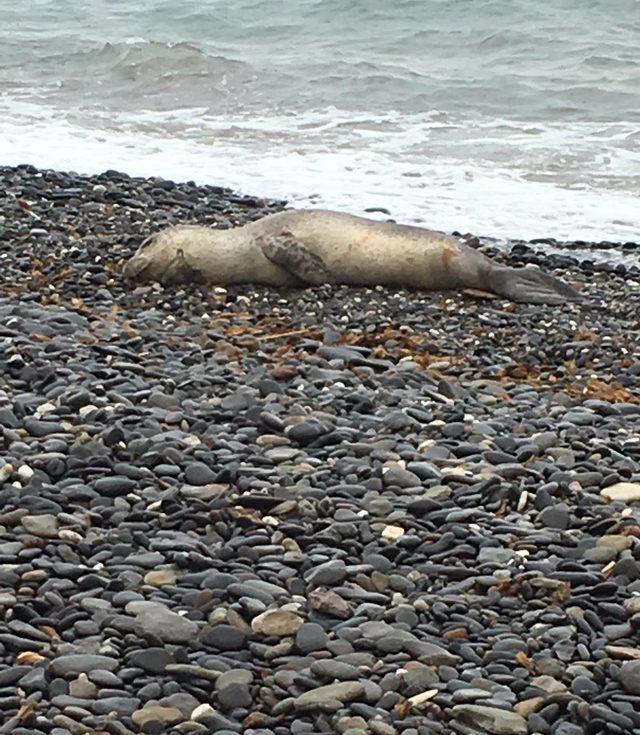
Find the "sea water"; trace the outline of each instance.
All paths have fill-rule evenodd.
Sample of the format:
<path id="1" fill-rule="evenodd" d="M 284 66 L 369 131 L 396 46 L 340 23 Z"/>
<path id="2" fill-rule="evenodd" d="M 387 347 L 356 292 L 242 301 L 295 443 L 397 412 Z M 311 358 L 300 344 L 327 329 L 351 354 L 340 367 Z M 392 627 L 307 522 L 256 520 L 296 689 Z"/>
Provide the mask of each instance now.
<path id="1" fill-rule="evenodd" d="M 591 240 L 640 241 L 640 4 L 639 0 L 255 0 L 27 0 L 0 0 L 0 164 L 26 163 L 89 174 L 115 168 L 130 173 L 229 186 L 244 193 L 288 199 L 293 205 L 329 207 L 360 214 L 378 208 L 400 221 L 497 237 L 550 237 Z"/>

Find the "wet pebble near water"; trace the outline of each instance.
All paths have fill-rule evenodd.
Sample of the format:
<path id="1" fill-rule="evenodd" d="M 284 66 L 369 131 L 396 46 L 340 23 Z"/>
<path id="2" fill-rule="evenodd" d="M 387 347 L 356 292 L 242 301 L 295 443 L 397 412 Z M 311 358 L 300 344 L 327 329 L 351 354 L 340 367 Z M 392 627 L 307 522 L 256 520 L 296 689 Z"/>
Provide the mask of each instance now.
<path id="1" fill-rule="evenodd" d="M 152 230 L 184 220 L 232 227 L 284 206 L 224 190 L 107 173 L 97 177 L 0 167 L 0 716 L 0 734 L 271 733 L 552 734 L 640 732 L 640 346 L 638 272 L 548 259 L 545 265 L 589 292 L 592 306 L 535 307 L 465 295 L 338 287 L 283 291 L 257 287 L 131 286 L 118 275 L 122 262 Z M 522 246 L 495 256 L 516 265 L 536 261 L 535 250 Z"/>

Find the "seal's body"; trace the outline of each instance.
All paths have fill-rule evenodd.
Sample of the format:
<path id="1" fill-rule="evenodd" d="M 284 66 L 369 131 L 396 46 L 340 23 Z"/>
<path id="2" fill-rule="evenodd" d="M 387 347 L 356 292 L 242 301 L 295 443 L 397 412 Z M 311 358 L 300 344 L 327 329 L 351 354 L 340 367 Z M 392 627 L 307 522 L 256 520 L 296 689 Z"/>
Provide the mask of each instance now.
<path id="1" fill-rule="evenodd" d="M 394 285 L 433 290 L 447 290 L 469 288 L 491 291 L 515 300 L 536 303 L 560 303 L 581 298 L 576 291 L 561 281 L 536 269 L 525 268 L 515 269 L 501 266 L 471 247 L 461 244 L 451 236 L 417 227 L 373 220 L 325 210 L 285 210 L 237 228 L 224 230 L 195 226 L 179 226 L 162 231 L 145 241 L 125 267 L 125 275 L 131 278 L 165 282 L 259 283 L 277 286 L 312 285 L 327 282 L 357 285 Z"/>

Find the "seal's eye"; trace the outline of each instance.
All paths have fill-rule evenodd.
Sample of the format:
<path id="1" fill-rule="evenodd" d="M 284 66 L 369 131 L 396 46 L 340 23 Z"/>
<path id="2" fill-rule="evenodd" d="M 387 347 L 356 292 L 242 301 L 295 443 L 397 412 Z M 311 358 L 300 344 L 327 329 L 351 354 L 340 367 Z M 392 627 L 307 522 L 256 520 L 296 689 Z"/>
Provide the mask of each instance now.
<path id="1" fill-rule="evenodd" d="M 139 251 L 141 251 L 145 250 L 151 245 L 155 238 L 155 234 L 147 238 L 143 241 L 139 247 Z"/>

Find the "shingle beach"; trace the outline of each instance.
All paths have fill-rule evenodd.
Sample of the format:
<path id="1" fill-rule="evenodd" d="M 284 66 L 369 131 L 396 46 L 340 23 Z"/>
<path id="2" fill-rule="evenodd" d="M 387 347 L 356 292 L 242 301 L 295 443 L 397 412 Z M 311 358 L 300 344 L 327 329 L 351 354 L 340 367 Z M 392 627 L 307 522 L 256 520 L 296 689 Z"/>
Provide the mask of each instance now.
<path id="1" fill-rule="evenodd" d="M 221 189 L 108 173 L 92 176 L 0 166 L 0 734 L 5 735 L 175 734 L 356 735 L 640 733 L 640 271 L 632 265 L 609 265 L 575 255 L 576 245 L 557 244 L 561 254 L 544 256 L 538 244 L 514 243 L 510 252 L 497 252 L 488 241 L 477 244 L 510 265 L 537 263 L 581 289 L 589 303 L 552 307 L 520 305 L 475 294 L 336 287 L 278 291 L 264 287 L 136 286 L 123 280 L 120 267 L 147 235 L 173 222 L 239 225 L 286 205 Z M 632 244 L 581 244 L 581 251 L 632 253 Z"/>

